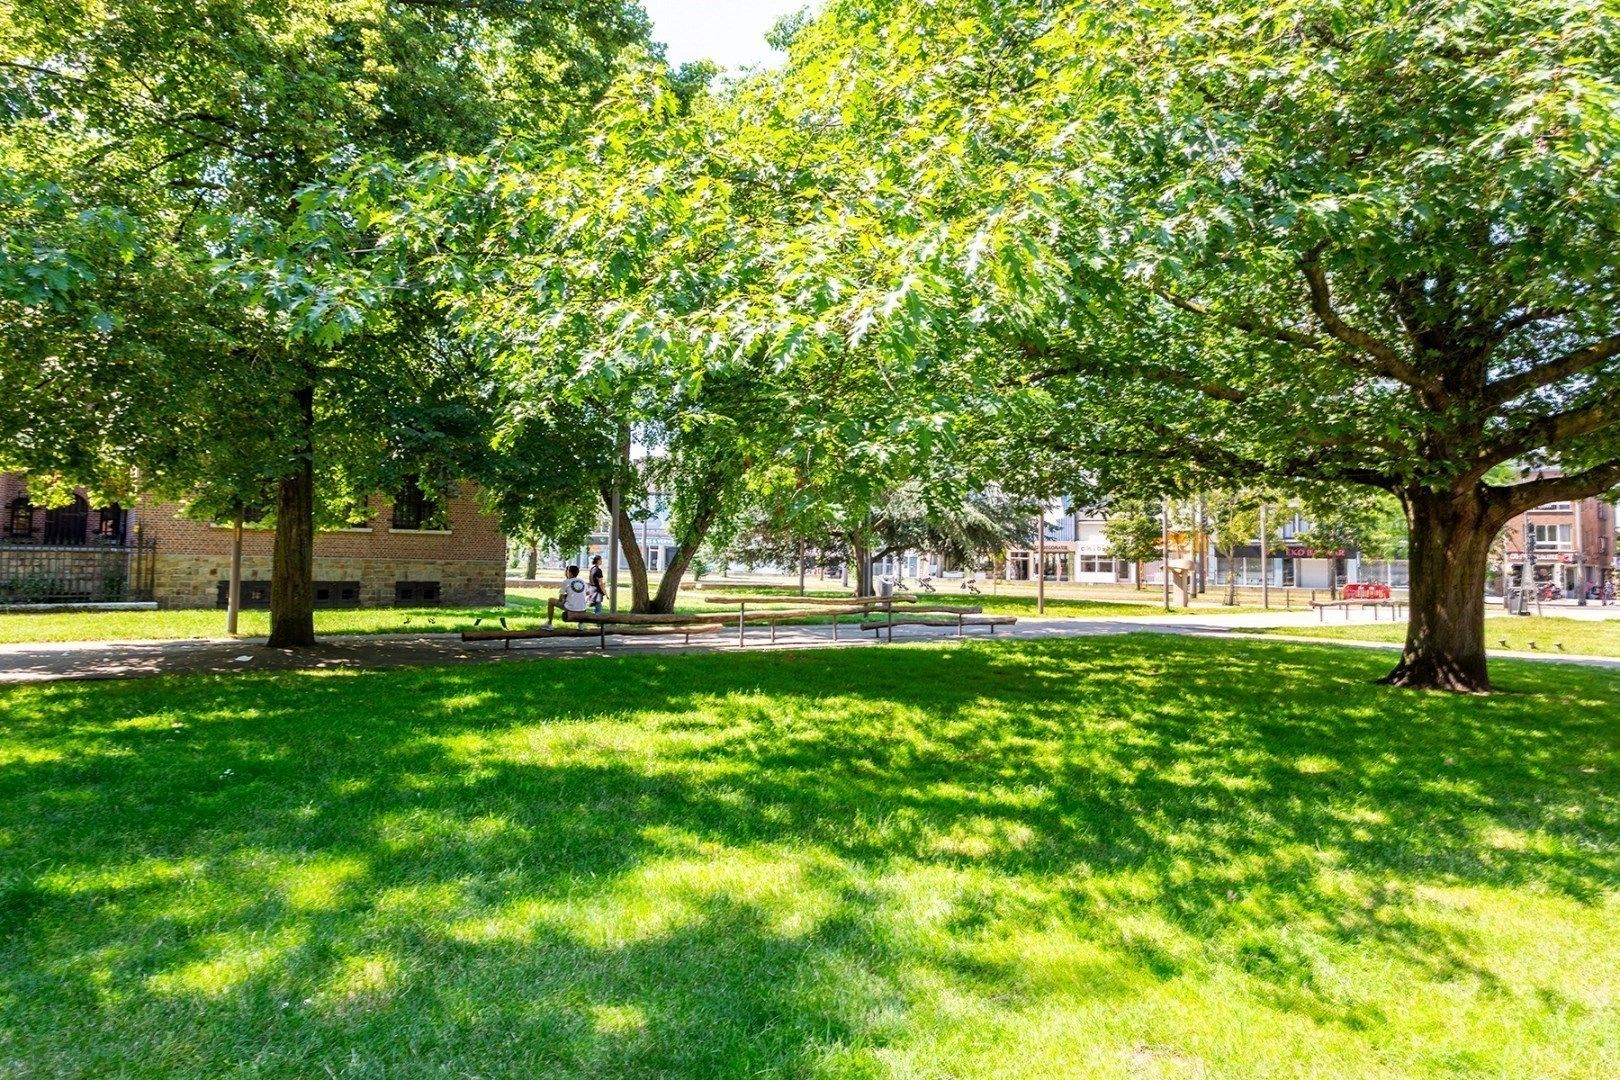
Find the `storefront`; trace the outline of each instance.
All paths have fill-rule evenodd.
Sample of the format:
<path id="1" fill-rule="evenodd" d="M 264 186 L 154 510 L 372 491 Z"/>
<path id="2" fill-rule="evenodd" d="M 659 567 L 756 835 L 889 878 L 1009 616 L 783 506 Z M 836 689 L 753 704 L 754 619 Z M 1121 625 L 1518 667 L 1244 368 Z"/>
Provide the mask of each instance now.
<path id="1" fill-rule="evenodd" d="M 1357 560 L 1355 553 L 1346 549 L 1322 550 L 1290 543 L 1267 559 L 1263 557 L 1259 543 L 1239 547 L 1230 561 L 1225 555 L 1216 555 L 1212 585 L 1227 585 L 1234 574 L 1239 586 L 1260 586 L 1269 570 L 1269 583 L 1274 586 L 1327 589 L 1356 580 Z"/>

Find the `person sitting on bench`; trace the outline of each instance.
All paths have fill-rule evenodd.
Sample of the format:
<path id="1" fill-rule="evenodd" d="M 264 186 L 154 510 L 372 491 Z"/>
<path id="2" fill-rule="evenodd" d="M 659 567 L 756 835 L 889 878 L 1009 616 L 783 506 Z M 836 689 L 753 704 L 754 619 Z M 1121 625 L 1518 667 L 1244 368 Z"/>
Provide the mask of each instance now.
<path id="1" fill-rule="evenodd" d="M 583 623 L 582 617 L 590 607 L 588 582 L 580 576 L 580 567 L 576 564 L 570 564 L 566 569 L 565 580 L 561 587 L 558 599 L 563 607 L 565 620 Z M 551 605 L 547 605 L 549 618 Z"/>

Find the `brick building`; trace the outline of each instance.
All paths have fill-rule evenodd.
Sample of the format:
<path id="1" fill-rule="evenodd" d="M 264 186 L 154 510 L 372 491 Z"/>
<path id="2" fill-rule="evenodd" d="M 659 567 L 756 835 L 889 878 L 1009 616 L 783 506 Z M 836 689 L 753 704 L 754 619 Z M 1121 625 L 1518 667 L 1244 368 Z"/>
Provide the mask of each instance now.
<path id="1" fill-rule="evenodd" d="M 1616 506 L 1600 498 L 1545 504 L 1511 520 L 1506 528 L 1497 556 L 1503 564 L 1493 576 L 1493 592 L 1500 596 L 1503 580 L 1516 587 L 1522 579 L 1526 552 L 1525 529 L 1534 530 L 1536 557 L 1536 579 L 1543 585 L 1552 584 L 1565 596 L 1576 597 L 1595 586 L 1614 579 L 1620 562 L 1616 557 Z"/>
<path id="2" fill-rule="evenodd" d="M 71 506 L 53 511 L 31 506 L 22 477 L 0 474 L 0 588 L 8 575 L 12 581 L 49 582 L 22 599 L 53 601 L 116 599 L 114 561 L 121 552 L 127 563 L 141 559 L 141 573 L 124 573 L 122 582 L 142 581 L 140 592 L 164 607 L 212 607 L 225 605 L 232 540 L 232 527 L 184 518 L 175 504 L 143 501 L 133 509 L 92 507 L 81 491 Z M 480 510 L 469 484 L 441 502 L 411 485 L 393 497 L 374 494 L 343 529 L 317 531 L 315 542 L 316 606 L 384 606 L 400 604 L 499 605 L 504 597 L 506 546 L 496 519 Z M 274 531 L 249 525 L 244 532 L 242 570 L 244 607 L 267 607 Z M 93 574 L 78 565 L 92 558 L 97 564 Z"/>

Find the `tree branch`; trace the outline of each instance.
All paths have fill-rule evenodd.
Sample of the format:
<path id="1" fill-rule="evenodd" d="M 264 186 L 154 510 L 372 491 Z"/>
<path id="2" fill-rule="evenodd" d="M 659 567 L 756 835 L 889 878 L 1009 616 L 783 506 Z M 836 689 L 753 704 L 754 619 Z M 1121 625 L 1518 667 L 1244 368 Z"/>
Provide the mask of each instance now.
<path id="1" fill-rule="evenodd" d="M 1572 313 L 1572 309 L 1565 307 L 1540 307 L 1528 309 L 1519 314 L 1502 320 L 1493 327 L 1491 333 L 1496 340 L 1500 340 L 1517 330 L 1533 323 L 1566 316 Z"/>
<path id="2" fill-rule="evenodd" d="M 1543 447 L 1554 448 L 1567 441 L 1597 432 L 1620 422 L 1620 395 L 1610 395 L 1582 407 L 1541 417 L 1482 447 L 1476 457 L 1476 466 L 1483 463 L 1486 468 Z"/>
<path id="3" fill-rule="evenodd" d="M 1177 296 L 1163 288 L 1154 288 L 1153 293 L 1176 308 L 1252 335 L 1271 339 L 1281 343 L 1314 350 L 1322 348 L 1322 341 L 1314 335 L 1284 327 L 1277 326 L 1252 318 L 1226 315 L 1212 311 L 1201 305 Z"/>
<path id="4" fill-rule="evenodd" d="M 1235 403 L 1246 401 L 1249 395 L 1245 391 L 1164 365 L 1148 363 L 1117 364 L 1109 368 L 1103 368 L 1076 354 L 1071 354 L 1057 364 L 1022 376 L 1019 381 L 1027 385 L 1058 377 L 1106 373 L 1126 374 L 1154 380 L 1180 388 L 1194 390 L 1209 398 Z M 1061 351 L 1026 343 L 1021 347 L 1024 355 L 1032 359 L 1050 360 L 1059 357 Z"/>
<path id="5" fill-rule="evenodd" d="M 1571 351 L 1553 360 L 1488 384 L 1486 388 L 1487 403 L 1494 406 L 1506 403 L 1526 393 L 1582 372 L 1620 354 L 1620 333 Z"/>
<path id="6" fill-rule="evenodd" d="M 1334 339 L 1372 358 L 1371 373 L 1391 378 L 1442 401 L 1447 396 L 1443 386 L 1436 380 L 1424 375 L 1409 363 L 1391 346 L 1374 335 L 1346 323 L 1334 308 L 1326 274 L 1319 262 L 1320 247 L 1313 249 L 1300 259 L 1299 266 L 1309 288 L 1312 309 L 1325 329 Z"/>
<path id="7" fill-rule="evenodd" d="M 1110 447 L 1107 454 L 1113 459 L 1126 458 L 1145 464 L 1183 464 L 1190 462 L 1218 470 L 1228 477 L 1263 475 L 1285 478 L 1336 480 L 1389 490 L 1397 486 L 1397 478 L 1370 465 L 1335 459 L 1327 446 L 1275 462 L 1269 462 L 1204 442 L 1144 418 L 1140 422 L 1162 441 L 1157 449 L 1140 442 L 1132 446 Z M 1044 439 L 1047 447 L 1068 453 L 1084 455 L 1095 452 L 1096 447 L 1080 447 Z"/>
<path id="8" fill-rule="evenodd" d="M 1493 498 L 1507 513 L 1510 517 L 1551 502 L 1567 501 L 1600 495 L 1620 486 L 1620 459 L 1616 459 L 1576 473 L 1536 480 L 1510 486 L 1490 489 Z"/>

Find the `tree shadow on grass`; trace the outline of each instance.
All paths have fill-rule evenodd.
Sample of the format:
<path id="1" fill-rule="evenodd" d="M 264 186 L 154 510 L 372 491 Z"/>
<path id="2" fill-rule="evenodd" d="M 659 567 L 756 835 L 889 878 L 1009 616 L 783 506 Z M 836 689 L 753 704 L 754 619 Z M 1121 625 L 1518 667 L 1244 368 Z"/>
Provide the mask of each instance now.
<path id="1" fill-rule="evenodd" d="M 1598 903 L 1619 877 L 1620 810 L 1603 784 L 1617 763 L 1614 682 L 1588 673 L 1549 690 L 1539 671 L 1512 669 L 1524 693 L 1481 700 L 1393 694 L 1364 685 L 1381 658 L 1286 645 L 1245 647 L 1157 638 L 850 653 L 619 659 L 598 666 L 546 663 L 379 673 L 63 685 L 0 696 L 0 1010 L 12 1041 L 73 1072 L 151 1061 L 204 1074 L 249 1059 L 300 1071 L 359 1051 L 370 1063 L 456 1061 L 486 1069 L 611 1075 L 794 1071 L 898 1039 L 918 973 L 1015 1005 L 1051 995 L 1021 954 L 995 945 L 1053 919 L 1096 950 L 1061 992 L 1119 995 L 1226 964 L 1278 1011 L 1359 1031 L 1385 1022 L 1380 1008 L 1320 976 L 1322 941 L 1369 949 L 1428 980 L 1468 979 L 1500 993 L 1471 932 L 1419 911 L 1414 889 L 1481 885 L 1549 890 L 1583 904 Z M 895 931 L 893 878 L 936 896 L 940 922 L 925 934 Z M 90 1044 L 66 1014 L 117 1033 Z"/>

